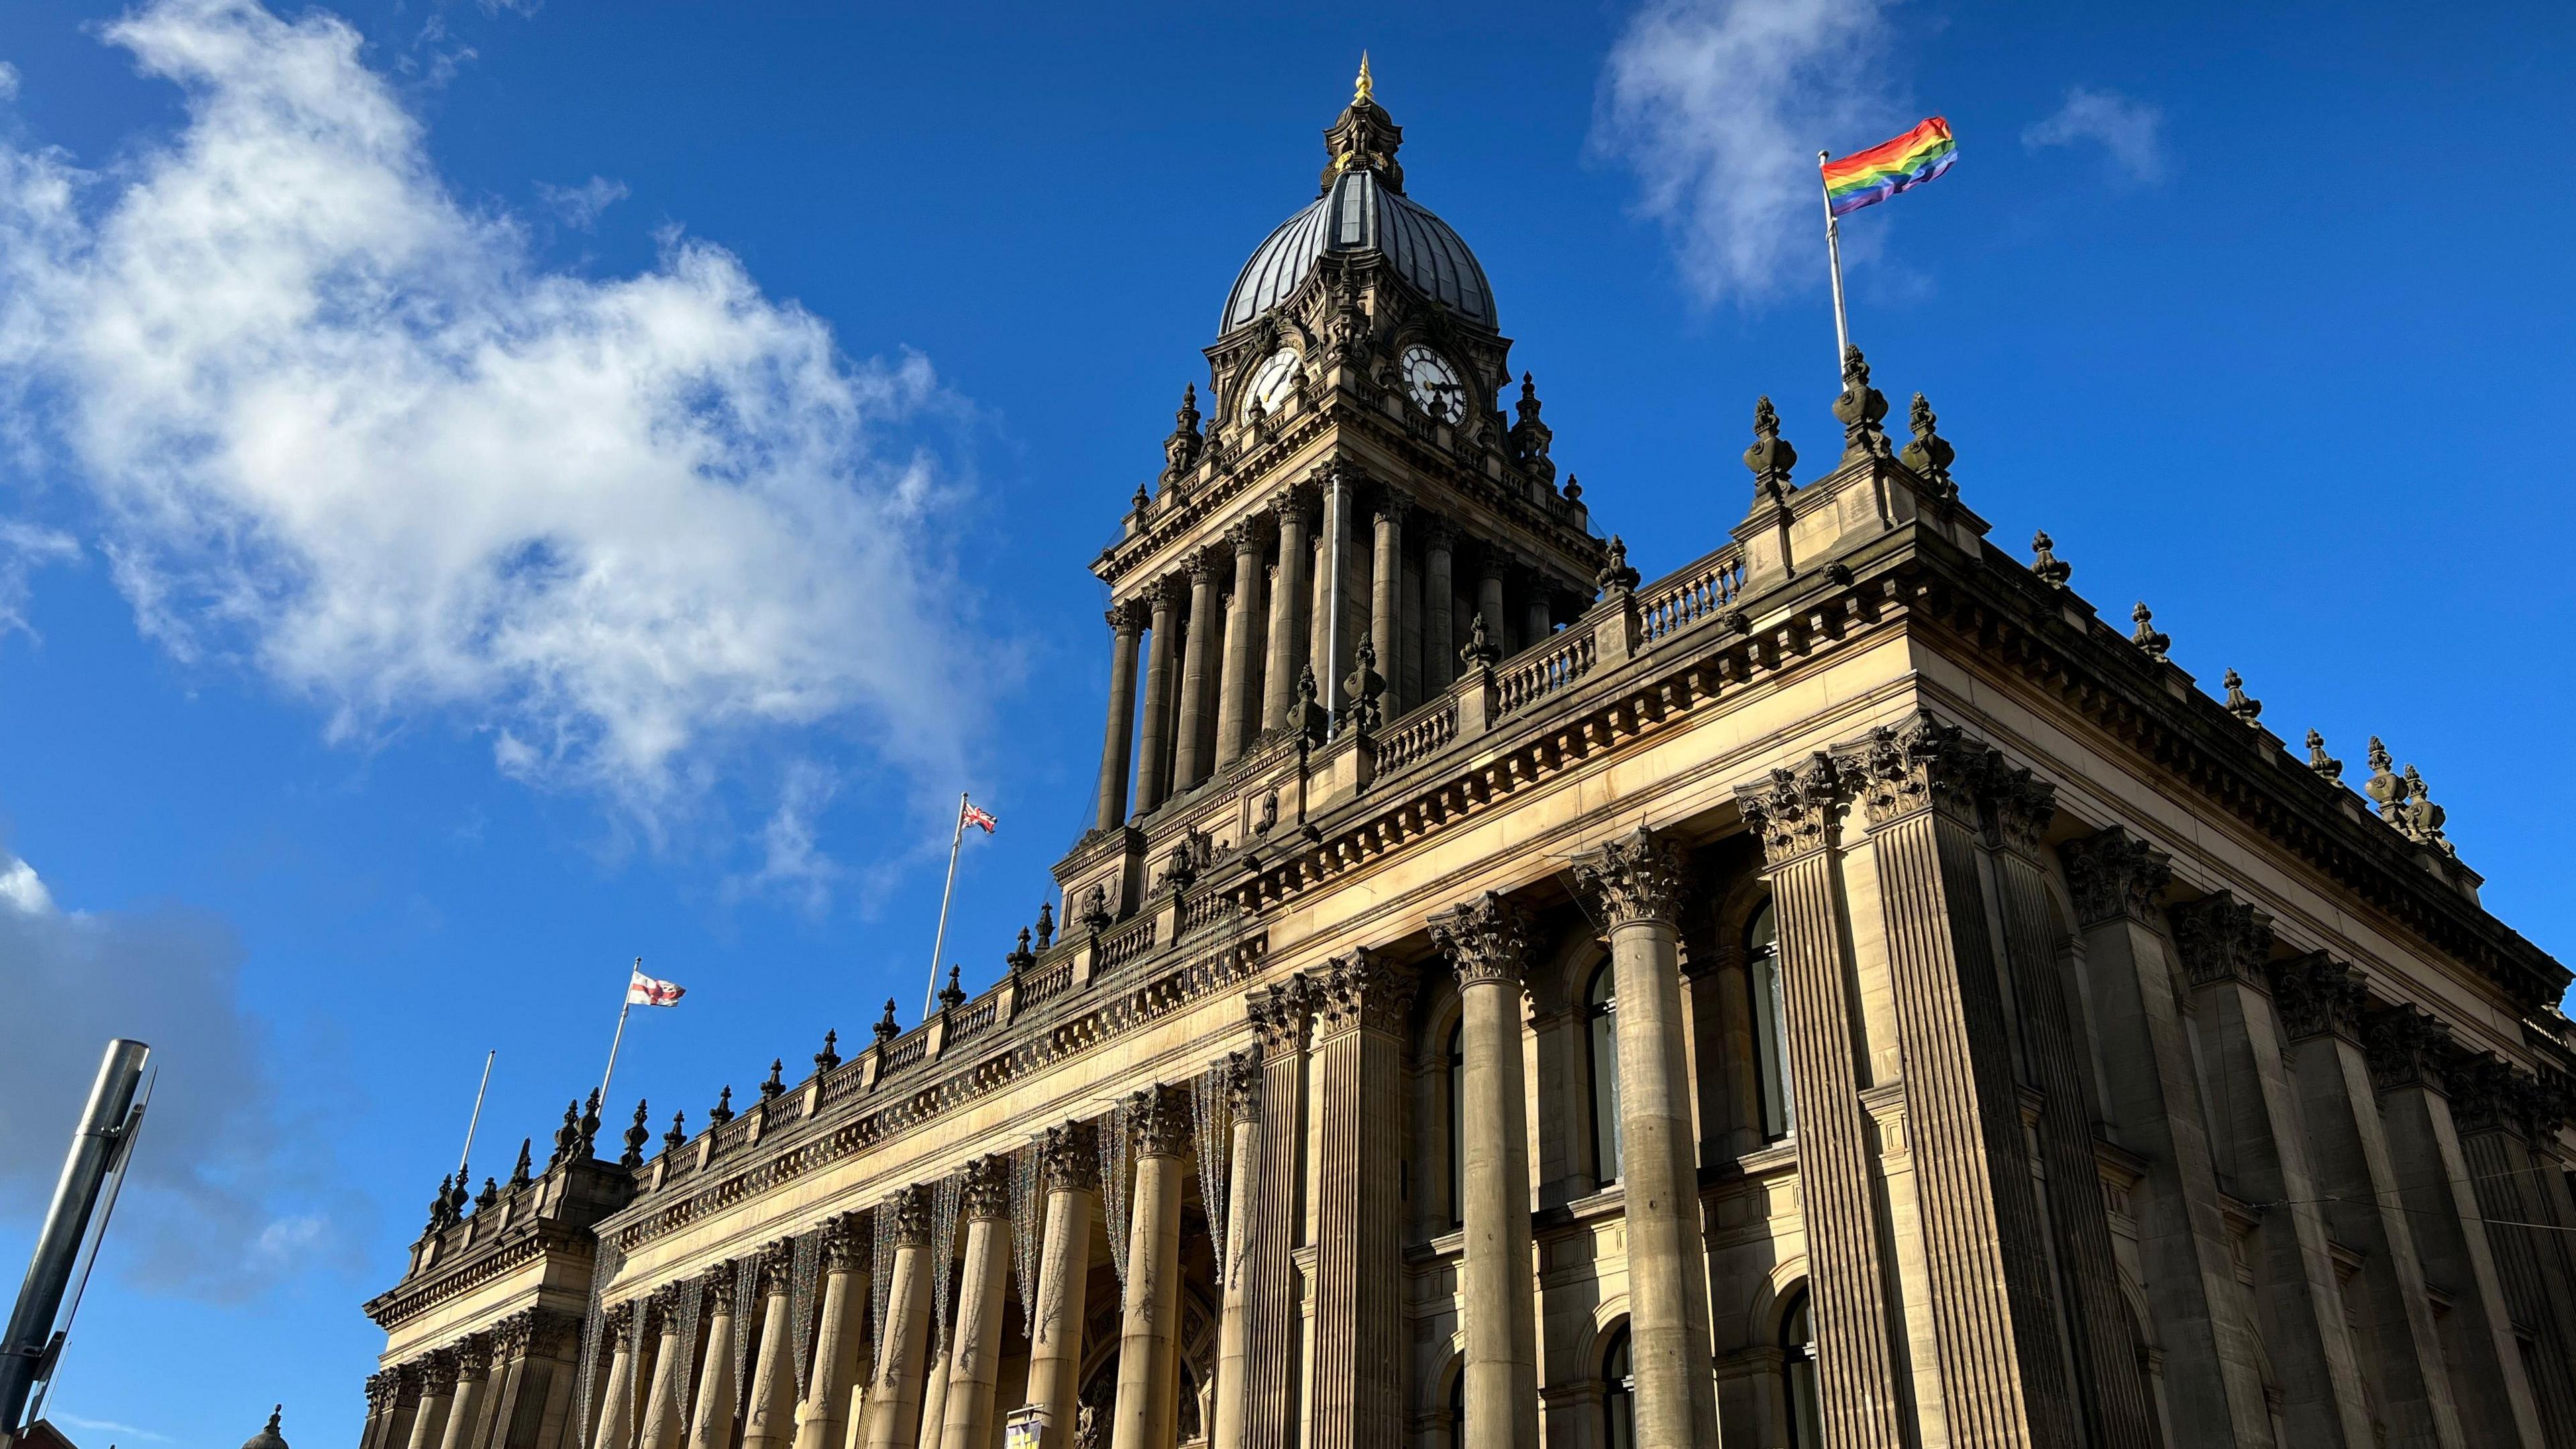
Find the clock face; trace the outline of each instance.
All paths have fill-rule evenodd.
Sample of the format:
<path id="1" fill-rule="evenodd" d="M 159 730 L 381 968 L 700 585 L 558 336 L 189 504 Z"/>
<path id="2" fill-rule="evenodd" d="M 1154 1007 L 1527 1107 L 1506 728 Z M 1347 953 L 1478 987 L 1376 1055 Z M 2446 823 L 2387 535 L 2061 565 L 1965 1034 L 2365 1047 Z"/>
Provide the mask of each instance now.
<path id="1" fill-rule="evenodd" d="M 1405 349 L 1399 360 L 1403 380 L 1412 398 L 1427 414 L 1453 425 L 1463 420 L 1467 409 L 1465 388 L 1456 369 L 1446 360 L 1427 346 L 1416 344 Z"/>
<path id="2" fill-rule="evenodd" d="M 1283 348 L 1264 361 L 1255 372 L 1247 385 L 1242 406 L 1243 415 L 1248 422 L 1255 401 L 1271 415 L 1281 411 L 1291 393 L 1293 382 L 1300 364 L 1300 358 L 1294 350 Z"/>

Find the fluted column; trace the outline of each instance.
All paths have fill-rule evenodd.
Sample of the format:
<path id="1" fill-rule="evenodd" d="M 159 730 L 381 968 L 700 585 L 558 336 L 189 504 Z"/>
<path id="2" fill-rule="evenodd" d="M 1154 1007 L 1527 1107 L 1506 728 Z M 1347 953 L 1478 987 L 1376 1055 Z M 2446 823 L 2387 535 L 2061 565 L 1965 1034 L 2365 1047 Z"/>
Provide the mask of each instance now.
<path id="1" fill-rule="evenodd" d="M 729 1449 L 737 1411 L 739 1387 L 735 1378 L 734 1335 L 749 1327 L 737 1322 L 733 1304 L 735 1274 L 750 1270 L 750 1265 L 727 1262 L 707 1271 L 707 1294 L 711 1308 L 688 1441 L 689 1449 Z"/>
<path id="2" fill-rule="evenodd" d="M 1480 551 L 1478 590 L 1478 612 L 1485 622 L 1495 644 L 1507 653 L 1516 652 L 1505 643 L 1510 627 L 1505 611 L 1504 578 L 1507 565 L 1501 550 L 1488 543 Z"/>
<path id="3" fill-rule="evenodd" d="M 1209 1449 L 1243 1449 L 1245 1438 L 1246 1385 L 1249 1356 L 1249 1280 L 1245 1270 L 1261 1188 L 1259 1177 L 1263 1083 L 1258 1055 L 1238 1052 L 1230 1063 L 1226 1087 L 1232 1123 L 1229 1157 L 1231 1181 L 1225 1187 L 1227 1240 L 1218 1246 L 1219 1312 L 1213 1406 L 1208 1431 Z"/>
<path id="4" fill-rule="evenodd" d="M 644 1305 L 632 1300 L 606 1308 L 602 1318 L 602 1336 L 610 1343 L 611 1354 L 604 1387 L 589 1440 L 589 1449 L 627 1449 L 634 1435 L 635 1347 L 630 1327 Z"/>
<path id="5" fill-rule="evenodd" d="M 1219 665 L 1217 655 L 1222 624 L 1217 595 L 1223 565 L 1214 551 L 1202 553 L 1190 562 L 1190 613 L 1184 650 L 1172 793 L 1178 795 L 1200 784 L 1210 773 L 1213 743 L 1210 710 Z"/>
<path id="6" fill-rule="evenodd" d="M 1684 867 L 1675 848 L 1642 828 L 1576 860 L 1575 875 L 1608 930 L 1617 1002 L 1614 1018 L 1620 1081 L 1621 1173 L 1627 1228 L 1637 1443 L 1650 1449 L 1678 1449 L 1717 1442 L 1706 1258 L 1682 1028 L 1677 936 Z"/>
<path id="7" fill-rule="evenodd" d="M 1413 703 L 1400 690 L 1402 521 L 1411 504 L 1407 494 L 1389 488 L 1381 493 L 1374 511 L 1374 540 L 1372 556 L 1371 639 L 1379 668 L 1388 680 L 1383 715 L 1390 720 Z"/>
<path id="8" fill-rule="evenodd" d="M 984 1158 L 968 1166 L 962 1207 L 966 1223 L 965 1257 L 954 1326 L 943 1437 L 944 1449 L 983 1449 L 996 1440 L 995 1419 L 1010 1246 L 1010 1162 L 999 1156 Z"/>
<path id="9" fill-rule="evenodd" d="M 1234 587 L 1229 603 L 1222 694 L 1218 716 L 1215 766 L 1220 769 L 1242 755 L 1258 730 L 1258 701 L 1254 691 L 1260 658 L 1259 641 L 1260 601 L 1265 541 L 1261 527 L 1249 519 L 1230 528 L 1226 536 L 1233 549 Z"/>
<path id="10" fill-rule="evenodd" d="M 2199 1095 L 2177 1001 L 2175 973 L 2155 926 L 2171 872 L 2168 858 L 2117 826 L 2059 847 L 2085 943 L 2084 968 L 2103 1040 L 2128 1044 L 2128 1049 L 2101 1053 L 2106 1115 L 2122 1144 L 2149 1164 L 2134 1206 L 2147 1296 L 2160 1341 L 2171 1435 L 2178 1444 L 2269 1445 L 2274 1433 L 2255 1341 L 2238 1308 L 2238 1287 Z"/>
<path id="11" fill-rule="evenodd" d="M 1130 1098 L 1128 1125 L 1133 1135 L 1134 1181 L 1115 1406 L 1112 1419 L 1112 1449 L 1169 1449 L 1176 1441 L 1179 1274 L 1178 1249 L 1182 1185 L 1181 1159 L 1187 1149 L 1189 1124 L 1186 1108 L 1161 1087 L 1140 1091 Z"/>
<path id="12" fill-rule="evenodd" d="M 1099 1155 L 1094 1127 L 1070 1122 L 1048 1129 L 1041 1142 L 1041 1171 L 1046 1195 L 1044 1235 L 1031 1333 L 1027 1403 L 1044 1411 L 1043 1449 L 1069 1449 L 1078 1404 L 1093 1217 L 1099 1184 Z"/>
<path id="13" fill-rule="evenodd" d="M 647 1303 L 653 1326 L 658 1326 L 658 1347 L 644 1402 L 638 1443 L 640 1449 L 678 1449 L 685 1429 L 681 1409 L 682 1386 L 691 1366 L 681 1360 L 682 1329 L 677 1317 L 681 1291 L 674 1284 L 655 1290 Z"/>
<path id="14" fill-rule="evenodd" d="M 1463 1319 L 1466 1433 L 1479 1449 L 1536 1449 L 1538 1388 L 1522 1026 L 1528 931 L 1517 909 L 1492 892 L 1431 920 L 1432 935 L 1457 971 L 1461 1004 L 1462 1215 L 1465 1250 L 1458 1295 Z"/>
<path id="15" fill-rule="evenodd" d="M 1132 601 L 1109 610 L 1105 616 L 1114 634 L 1105 741 L 1099 780 L 1095 828 L 1106 831 L 1118 827 L 1126 817 L 1135 714 L 1137 651 L 1141 622 L 1137 608 Z"/>
<path id="16" fill-rule="evenodd" d="M 1427 694 L 1445 689 L 1454 679 L 1458 663 L 1454 614 L 1454 549 L 1457 535 L 1455 526 L 1444 518 L 1434 516 L 1424 526 L 1424 687 Z"/>
<path id="17" fill-rule="evenodd" d="M 1264 1111 L 1258 1141 L 1258 1180 L 1265 1185 L 1247 1216 L 1246 1254 L 1242 1267 L 1246 1307 L 1245 1449 L 1287 1449 L 1300 1411 L 1296 1396 L 1302 1341 L 1300 1286 L 1293 1254 L 1302 1241 L 1310 1032 L 1315 992 L 1305 973 L 1293 973 L 1278 985 L 1253 989 L 1246 997 L 1247 1014 L 1261 1043 Z"/>
<path id="18" fill-rule="evenodd" d="M 1136 814 L 1150 814 L 1171 794 L 1171 714 L 1175 687 L 1173 658 L 1180 644 L 1174 631 L 1185 587 L 1173 578 L 1158 580 L 1149 591 L 1150 627 L 1139 757 L 1137 764 Z"/>
<path id="19" fill-rule="evenodd" d="M 896 1192 L 877 1209 L 877 1232 L 893 1231 L 897 1249 L 885 1308 L 886 1322 L 880 1329 L 879 1360 L 869 1396 L 863 1449 L 912 1449 L 916 1442 L 921 1416 L 927 1332 L 932 1300 L 930 1274 L 935 1264 L 931 1251 L 928 1190 L 915 1185 Z"/>
<path id="20" fill-rule="evenodd" d="M 846 1416 L 853 1387 L 862 1371 L 860 1360 L 870 1293 L 870 1255 L 857 1233 L 857 1216 L 851 1213 L 834 1220 L 825 1231 L 826 1270 L 819 1323 L 804 1400 L 797 1410 L 794 1449 L 843 1449 L 849 1438 Z"/>
<path id="21" fill-rule="evenodd" d="M 1402 1439 L 1407 1341 L 1400 1293 L 1388 1290 L 1401 1281 L 1403 1216 L 1400 1132 L 1404 1037 L 1416 984 L 1413 972 L 1363 950 L 1333 961 L 1314 978 L 1315 1169 L 1314 1176 L 1312 1449 L 1398 1449 Z"/>
<path id="22" fill-rule="evenodd" d="M 2005 941 L 2032 1075 L 2044 1098 L 2037 1136 L 2048 1188 L 2049 1219 L 2064 1274 L 2072 1290 L 2063 1309 L 2075 1343 L 2074 1362 L 2082 1414 L 2095 1443 L 2106 1449 L 2151 1449 L 2154 1434 L 2133 1319 L 2118 1282 L 2114 1242 L 2103 1198 L 2080 1051 L 2057 957 L 2063 927 L 2054 908 L 2042 860 L 2042 840 L 2055 814 L 2054 789 L 2026 769 L 1989 769 L 1981 792 L 1992 827 Z"/>
<path id="23" fill-rule="evenodd" d="M 441 1437 L 441 1449 L 468 1449 L 484 1404 L 491 1362 L 490 1341 L 478 1335 L 461 1344 L 457 1350 L 456 1388 L 446 1424 Z"/>
<path id="24" fill-rule="evenodd" d="M 364 1384 L 368 1410 L 358 1449 L 389 1449 L 389 1441 L 400 1411 L 401 1376 L 396 1370 L 381 1370 L 369 1375 Z"/>
<path id="25" fill-rule="evenodd" d="M 424 1386 L 412 1424 L 411 1449 L 442 1449 L 444 1432 L 454 1398 L 458 1369 L 457 1356 L 453 1350 L 441 1349 L 429 1354 L 423 1370 Z"/>
<path id="26" fill-rule="evenodd" d="M 791 1318 L 791 1247 L 778 1243 L 761 1254 L 753 1271 L 759 1272 L 763 1315 L 750 1384 L 744 1396 L 742 1449 L 787 1449 L 793 1440 L 796 1393 L 793 1341 L 803 1328 Z M 742 1324 L 738 1331 L 748 1333 L 751 1326 Z"/>
<path id="27" fill-rule="evenodd" d="M 1281 729 L 1290 726 L 1297 675 L 1307 661 L 1309 600 L 1312 590 L 1309 569 L 1312 532 L 1312 502 L 1306 489 L 1284 489 L 1270 504 L 1278 526 L 1278 564 L 1271 588 L 1261 729 Z"/>

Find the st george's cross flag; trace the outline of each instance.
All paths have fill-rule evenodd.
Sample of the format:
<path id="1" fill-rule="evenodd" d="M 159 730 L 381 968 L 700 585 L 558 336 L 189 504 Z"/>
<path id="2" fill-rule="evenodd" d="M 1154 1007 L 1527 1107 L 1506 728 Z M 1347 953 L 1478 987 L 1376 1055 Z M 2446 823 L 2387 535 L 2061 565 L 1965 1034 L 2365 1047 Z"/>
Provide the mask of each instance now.
<path id="1" fill-rule="evenodd" d="M 998 823 L 996 817 L 979 807 L 961 801 L 960 829 L 970 825 L 979 827 L 989 834 L 995 832 Z"/>
<path id="2" fill-rule="evenodd" d="M 675 983 L 657 979 L 635 970 L 631 975 L 626 997 L 627 1005 L 641 1004 L 660 1007 L 675 1006 L 685 993 L 685 988 Z"/>

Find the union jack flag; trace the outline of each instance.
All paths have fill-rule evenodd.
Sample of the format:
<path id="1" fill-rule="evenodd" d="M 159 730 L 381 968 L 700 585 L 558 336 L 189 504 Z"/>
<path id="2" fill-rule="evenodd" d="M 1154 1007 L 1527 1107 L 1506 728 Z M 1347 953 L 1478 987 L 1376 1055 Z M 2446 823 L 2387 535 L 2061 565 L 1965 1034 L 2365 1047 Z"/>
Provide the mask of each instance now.
<path id="1" fill-rule="evenodd" d="M 979 827 L 989 834 L 995 831 L 998 823 L 996 817 L 981 808 L 961 800 L 960 828 L 971 825 Z"/>

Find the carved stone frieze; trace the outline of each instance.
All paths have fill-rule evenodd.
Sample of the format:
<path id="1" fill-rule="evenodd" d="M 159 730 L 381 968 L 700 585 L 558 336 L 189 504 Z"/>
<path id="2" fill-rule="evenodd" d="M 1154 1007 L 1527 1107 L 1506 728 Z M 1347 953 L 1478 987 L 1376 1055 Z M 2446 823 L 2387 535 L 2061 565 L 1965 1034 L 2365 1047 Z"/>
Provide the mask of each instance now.
<path id="1" fill-rule="evenodd" d="M 2088 927 L 2125 916 L 2135 922 L 2150 923 L 2171 875 L 2171 858 L 2122 828 L 2117 825 L 2059 847 L 2080 925 Z"/>
<path id="2" fill-rule="evenodd" d="M 1178 1158 L 1187 1154 L 1192 1143 L 1192 1125 L 1188 1102 L 1184 1095 L 1158 1085 L 1132 1093 L 1127 1100 L 1126 1122 L 1136 1157 Z"/>
<path id="3" fill-rule="evenodd" d="M 1007 1219 L 1011 1214 L 1011 1163 L 1009 1158 L 1001 1155 L 989 1155 L 969 1162 L 964 1170 L 962 1210 L 965 1219 L 995 1221 Z"/>
<path id="4" fill-rule="evenodd" d="M 2449 1030 L 2421 1009 L 2401 1005 L 2369 1013 L 2363 1023 L 2363 1043 L 2375 1088 L 2382 1093 L 2417 1086 L 2438 1091 L 2444 1087 L 2443 1061 L 2449 1054 Z"/>
<path id="5" fill-rule="evenodd" d="M 1246 1011 L 1266 1056 L 1304 1051 L 1315 1008 L 1313 983 L 1306 974 L 1299 971 L 1275 986 L 1256 988 L 1246 995 Z"/>
<path id="6" fill-rule="evenodd" d="M 1040 1169 L 1047 1192 L 1093 1192 L 1099 1190 L 1100 1160 L 1096 1127 L 1090 1123 L 1069 1121 L 1046 1129 L 1039 1141 Z"/>
<path id="7" fill-rule="evenodd" d="M 2354 1042 L 2361 1041 L 2361 1023 L 2366 994 L 2359 972 L 2319 951 L 2269 964 L 2272 998 L 2286 1037 L 2294 1041 L 2332 1032 Z"/>
<path id="8" fill-rule="evenodd" d="M 2265 967 L 2273 941 L 2269 915 L 2223 890 L 2194 901 L 2178 904 L 2171 909 L 2175 946 L 2181 963 L 2194 986 L 2233 982 L 2265 989 L 2270 985 Z"/>
<path id="9" fill-rule="evenodd" d="M 1855 755 L 1862 779 L 1860 792 L 1871 825 L 1880 826 L 1930 808 L 1968 825 L 1976 822 L 1976 793 L 1986 769 L 1987 750 L 1954 725 L 1947 724 L 1925 711 L 1902 724 L 1875 728 Z"/>
<path id="10" fill-rule="evenodd" d="M 1518 908 L 1490 890 L 1472 901 L 1432 917 L 1429 924 L 1433 941 L 1450 959 L 1462 985 L 1491 982 L 1522 984 L 1527 967 L 1528 932 L 1525 918 Z"/>
<path id="11" fill-rule="evenodd" d="M 1794 769 L 1774 769 L 1765 780 L 1738 787 L 1735 793 L 1742 813 L 1762 846 L 1767 864 L 1774 868 L 1825 846 L 1845 797 L 1844 769 L 1832 756 L 1820 751 Z"/>
<path id="12" fill-rule="evenodd" d="M 1570 867 L 1577 885 L 1606 929 L 1647 921 L 1677 926 L 1687 876 L 1680 853 L 1665 839 L 1643 827 L 1576 858 Z"/>
<path id="13" fill-rule="evenodd" d="M 1316 1033 L 1325 1037 L 1360 1028 L 1398 1035 L 1403 1031 L 1416 987 L 1415 973 L 1408 967 L 1395 966 L 1373 951 L 1361 950 L 1332 960 L 1314 980 Z"/>

